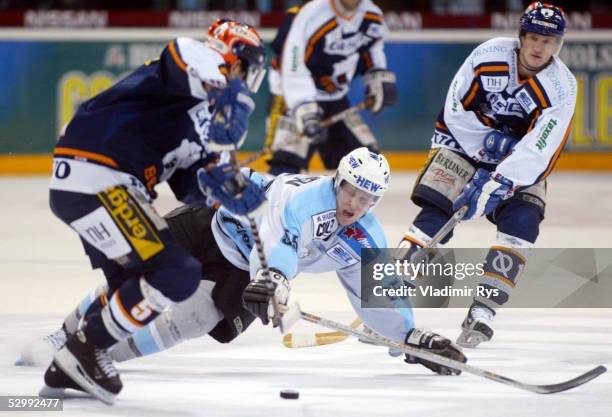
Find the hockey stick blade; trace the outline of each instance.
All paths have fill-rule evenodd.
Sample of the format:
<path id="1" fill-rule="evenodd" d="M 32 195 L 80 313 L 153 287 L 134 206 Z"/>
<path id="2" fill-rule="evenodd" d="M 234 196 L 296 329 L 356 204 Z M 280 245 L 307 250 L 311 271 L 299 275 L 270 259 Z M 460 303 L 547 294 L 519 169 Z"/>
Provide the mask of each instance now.
<path id="1" fill-rule="evenodd" d="M 530 392 L 541 394 L 548 394 L 566 391 L 584 384 L 606 372 L 608 370 L 603 366 L 599 366 L 570 380 L 556 384 L 544 385 L 527 384 L 477 367 L 435 354 L 423 349 L 396 342 L 377 334 L 370 334 L 354 329 L 352 329 L 348 326 L 306 312 L 300 311 L 300 316 L 303 320 L 346 333 L 362 339 L 368 340 L 376 344 L 386 346 L 434 363 L 484 378 Z"/>
<path id="2" fill-rule="evenodd" d="M 350 336 L 345 333 L 337 331 L 332 332 L 307 333 L 303 332 L 286 334 L 283 338 L 283 346 L 290 348 L 299 348 L 320 346 L 342 342 Z M 359 327 L 364 321 L 360 318 L 356 318 L 350 325 L 350 327 L 355 329 Z"/>

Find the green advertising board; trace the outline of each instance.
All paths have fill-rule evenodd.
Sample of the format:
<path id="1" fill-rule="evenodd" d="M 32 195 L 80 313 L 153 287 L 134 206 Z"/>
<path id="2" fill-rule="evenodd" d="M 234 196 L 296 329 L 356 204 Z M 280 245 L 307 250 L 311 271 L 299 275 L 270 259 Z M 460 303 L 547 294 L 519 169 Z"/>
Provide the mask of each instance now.
<path id="1" fill-rule="evenodd" d="M 58 40 L 0 40 L 0 76 L 2 80 L 0 99 L 0 154 L 50 153 L 61 129 L 70 119 L 80 104 L 111 85 L 149 59 L 157 57 L 167 41 L 130 41 L 62 39 Z M 428 149 L 435 119 L 442 106 L 450 80 L 465 58 L 479 42 L 411 41 L 389 41 L 386 46 L 389 67 L 397 73 L 400 99 L 398 105 L 375 117 L 363 113 L 384 150 L 424 151 Z M 561 55 L 576 75 L 580 85 L 572 138 L 568 146 L 574 150 L 612 150 L 612 41 L 566 42 Z M 245 145 L 246 150 L 261 149 L 264 138 L 268 89 L 265 82 L 256 97 L 256 109 L 251 119 L 248 139 Z M 355 103 L 363 98 L 362 82 L 357 79 L 349 97 Z"/>

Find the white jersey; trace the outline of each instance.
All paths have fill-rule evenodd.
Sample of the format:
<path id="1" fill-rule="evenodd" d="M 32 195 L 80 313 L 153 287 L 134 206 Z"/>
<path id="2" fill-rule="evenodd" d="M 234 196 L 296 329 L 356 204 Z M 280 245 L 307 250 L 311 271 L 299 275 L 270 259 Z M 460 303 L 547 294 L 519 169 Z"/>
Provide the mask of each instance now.
<path id="1" fill-rule="evenodd" d="M 551 63 L 532 78 L 521 79 L 518 73 L 517 62 L 518 39 L 501 37 L 492 39 L 478 46 L 469 56 L 453 78 L 444 107 L 437 122 L 432 142 L 434 147 L 447 147 L 464 153 L 478 161 L 497 164 L 496 172 L 513 181 L 514 186 L 528 186 L 543 180 L 550 174 L 568 138 L 571 128 L 577 94 L 577 81 L 567 67 L 557 56 L 553 56 Z M 511 154 L 501 161 L 487 159 L 483 155 L 483 139 L 494 129 L 505 131 L 520 140 Z"/>
<path id="2" fill-rule="evenodd" d="M 268 266 L 281 272 L 290 281 L 301 272 L 318 273 L 335 271 L 348 296 L 353 307 L 368 327 L 398 342 L 404 342 L 407 332 L 414 327 L 411 310 L 406 308 L 361 308 L 361 248 L 386 248 L 386 240 L 380 224 L 372 213 L 368 213 L 357 222 L 347 226 L 340 226 L 336 219 L 336 196 L 333 185 L 333 178 L 328 176 L 289 175 L 284 174 L 267 183 L 255 174 L 267 189 L 268 205 L 263 214 L 256 219 L 263 244 Z M 216 241 L 224 256 L 239 269 L 250 270 L 251 279 L 255 278 L 257 271 L 261 267 L 248 222 L 221 207 L 213 219 L 212 228 Z"/>
<path id="3" fill-rule="evenodd" d="M 381 10 L 370 0 L 363 0 L 355 11 L 350 13 L 344 12 L 338 0 L 313 0 L 303 6 L 295 16 L 284 41 L 275 39 L 274 43 L 283 43 L 280 69 L 282 80 L 281 85 L 287 107 L 291 110 L 301 103 L 311 101 L 329 101 L 341 99 L 347 94 L 352 80 L 357 72 L 365 72 L 372 69 L 386 69 L 386 59 L 384 53 L 384 37 L 387 31 Z"/>

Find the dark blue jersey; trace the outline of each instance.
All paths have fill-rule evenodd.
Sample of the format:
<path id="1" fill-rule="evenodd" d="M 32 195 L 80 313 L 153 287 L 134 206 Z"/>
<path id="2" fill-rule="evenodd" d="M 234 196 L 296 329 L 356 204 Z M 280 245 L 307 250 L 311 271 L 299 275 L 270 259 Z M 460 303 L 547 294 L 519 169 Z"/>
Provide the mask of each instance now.
<path id="1" fill-rule="evenodd" d="M 152 192 L 156 183 L 168 180 L 177 197 L 184 200 L 185 195 L 193 190 L 196 180 L 181 178 L 201 165 L 201 161 L 207 157 L 208 129 L 215 110 L 209 101 L 203 83 L 219 88 L 225 87 L 226 80 L 220 69 L 224 62 L 222 56 L 194 39 L 179 38 L 170 42 L 158 59 L 147 63 L 110 88 L 82 104 L 57 144 L 54 155 L 58 156 L 85 159 L 89 162 L 106 165 L 135 176 Z"/>

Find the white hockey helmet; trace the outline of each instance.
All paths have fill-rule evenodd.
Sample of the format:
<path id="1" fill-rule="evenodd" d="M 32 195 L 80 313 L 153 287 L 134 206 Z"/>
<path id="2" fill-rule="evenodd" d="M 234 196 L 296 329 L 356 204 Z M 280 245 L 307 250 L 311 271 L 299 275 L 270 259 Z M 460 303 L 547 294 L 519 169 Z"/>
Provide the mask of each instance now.
<path id="1" fill-rule="evenodd" d="M 365 146 L 354 150 L 343 157 L 340 162 L 335 176 L 334 187 L 337 193 L 342 182 L 345 181 L 357 188 L 377 197 L 373 208 L 388 189 L 390 178 L 390 170 L 389 165 L 386 159 L 382 154 L 378 154 L 369 150 Z"/>

